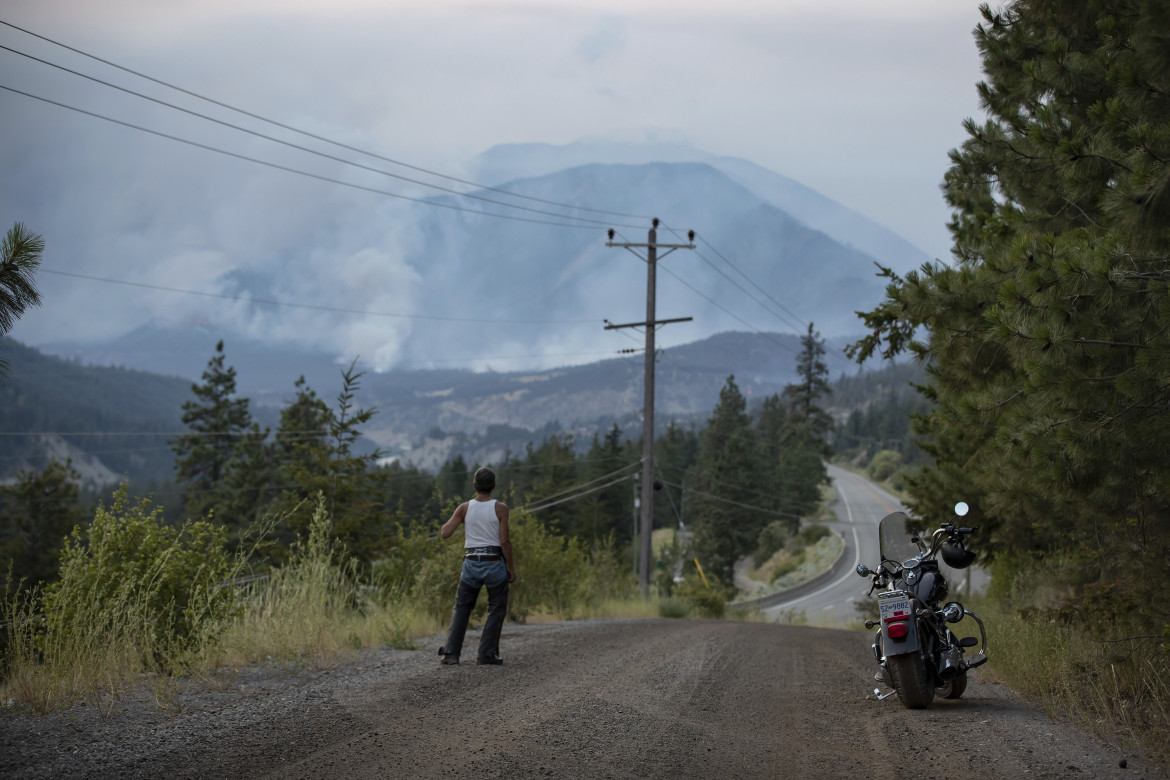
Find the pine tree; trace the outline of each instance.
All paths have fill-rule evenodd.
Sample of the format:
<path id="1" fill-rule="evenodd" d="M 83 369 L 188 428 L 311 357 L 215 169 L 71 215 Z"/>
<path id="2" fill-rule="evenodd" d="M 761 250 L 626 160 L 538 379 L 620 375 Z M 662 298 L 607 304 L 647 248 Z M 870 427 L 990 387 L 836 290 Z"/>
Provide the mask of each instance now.
<path id="1" fill-rule="evenodd" d="M 695 464 L 699 443 L 698 435 L 693 427 L 684 428 L 672 419 L 667 425 L 666 430 L 655 440 L 655 474 L 663 483 L 663 489 L 655 492 L 655 512 L 656 524 L 662 525 L 673 524 L 680 519 L 686 523 L 683 488 L 688 470 Z M 633 454 L 633 461 L 637 459 L 637 454 Z"/>
<path id="2" fill-rule="evenodd" d="M 294 465 L 308 465 L 316 460 L 313 453 L 325 447 L 325 439 L 328 433 L 329 408 L 307 384 L 302 374 L 294 384 L 296 394 L 293 401 L 281 410 L 279 426 L 275 434 L 275 457 L 283 470 L 287 471 Z"/>
<path id="3" fill-rule="evenodd" d="M 178 436 L 171 444 L 176 456 L 175 467 L 178 481 L 183 483 L 183 503 L 189 517 L 201 518 L 211 509 L 227 510 L 232 502 L 229 491 L 236 489 L 225 481 L 241 439 L 252 426 L 248 399 L 236 397 L 236 372 L 234 367 L 225 367 L 224 345 L 222 340 L 216 344 L 215 352 L 202 376 L 203 384 L 191 386 L 197 400 L 184 402 L 182 421 L 193 432 Z M 220 517 L 220 521 L 232 522 L 232 518 Z"/>
<path id="4" fill-rule="evenodd" d="M 44 246 L 42 237 L 28 231 L 22 223 L 17 222 L 5 235 L 0 245 L 0 336 L 9 332 L 19 317 L 31 306 L 39 306 L 41 302 L 40 296 L 35 284 L 34 275 L 39 265 Z M 9 366 L 5 360 L 0 360 L 0 378 L 8 373 Z"/>
<path id="5" fill-rule="evenodd" d="M 753 550 L 763 527 L 771 517 L 748 507 L 753 502 L 744 500 L 746 491 L 755 492 L 761 488 L 760 447 L 746 410 L 746 401 L 731 375 L 720 393 L 720 398 L 707 425 L 700 434 L 696 465 L 688 477 L 688 517 L 692 518 L 693 546 L 708 574 L 716 577 L 729 585 L 733 583 L 733 568 L 736 561 Z"/>
<path id="6" fill-rule="evenodd" d="M 382 500 L 382 478 L 373 467 L 382 454 L 379 450 L 363 453 L 355 452 L 361 426 L 373 419 L 378 410 L 356 408 L 355 400 L 364 372 L 356 371 L 356 358 L 342 374 L 342 388 L 337 397 L 337 409 L 326 409 L 324 445 L 301 447 L 296 451 L 305 458 L 293 462 L 288 471 L 299 486 L 297 494 L 286 494 L 282 508 L 291 509 L 287 504 L 294 496 L 311 497 L 323 492 L 330 517 L 330 538 L 341 542 L 359 562 L 368 563 L 376 557 L 387 535 L 390 519 Z M 309 441 L 316 442 L 314 416 L 320 409 L 306 393 L 305 406 L 297 415 L 308 425 Z M 308 526 L 309 512 L 304 511 L 292 518 L 293 525 L 301 530 Z"/>
<path id="7" fill-rule="evenodd" d="M 436 488 L 446 501 L 458 498 L 461 502 L 472 489 L 473 470 L 469 469 L 461 453 L 446 461 L 440 468 L 436 476 Z"/>
<path id="8" fill-rule="evenodd" d="M 53 460 L 43 471 L 21 471 L 13 485 L 0 485 L 0 571 L 6 575 L 11 565 L 15 584 L 24 579 L 26 587 L 56 579 L 62 542 L 72 529 L 85 520 L 86 512 L 79 500 L 78 475 L 71 465 Z"/>
<path id="9" fill-rule="evenodd" d="M 911 482 L 912 507 L 922 516 L 944 516 L 958 497 L 976 505 L 990 553 L 1017 556 L 1073 549 L 1093 562 L 1079 567 L 1075 584 L 1112 589 L 1125 614 L 1144 614 L 1165 625 L 1170 615 L 1153 589 L 1170 583 L 1165 564 L 1170 548 L 1170 464 L 1163 447 L 1170 434 L 1170 122 L 1170 9 L 1155 0 L 1015 0 L 998 12 L 982 6 L 984 21 L 975 32 L 987 79 L 978 88 L 988 119 L 982 124 L 967 120 L 968 140 L 952 154 L 943 189 L 952 208 L 955 266 L 929 265 L 902 278 L 883 268 L 891 282 L 885 303 L 863 316 L 873 333 L 854 347 L 859 358 L 909 349 L 927 361 L 930 413 L 916 418 L 916 432 L 936 463 Z M 1117 579 L 1144 561 L 1142 576 Z"/>
<path id="10" fill-rule="evenodd" d="M 824 440 L 832 429 L 833 423 L 831 416 L 820 406 L 820 399 L 832 393 L 828 380 L 828 368 L 823 358 L 825 354 L 824 342 L 814 330 L 814 325 L 810 323 L 806 334 L 801 337 L 802 348 L 797 360 L 798 381 L 785 387 L 783 396 L 788 404 L 788 411 L 792 424 L 804 428 L 809 436 Z M 831 455 L 831 450 L 826 444 L 825 455 Z"/>
<path id="11" fill-rule="evenodd" d="M 575 502 L 577 509 L 575 524 L 570 533 L 594 544 L 611 536 L 617 543 L 626 544 L 632 539 L 633 523 L 633 483 L 627 480 L 595 491 Z M 581 482 L 589 485 L 588 489 L 593 489 L 631 472 L 629 467 L 637 462 L 637 456 L 631 454 L 623 444 L 619 427 L 615 423 L 603 438 L 595 434 L 581 465 Z M 613 473 L 625 469 L 620 474 Z"/>
<path id="12" fill-rule="evenodd" d="M 542 442 L 539 447 L 529 449 L 526 465 L 531 475 L 531 500 L 535 503 L 549 498 L 564 497 L 580 482 L 572 434 L 553 433 Z M 580 526 L 578 515 L 582 509 L 577 502 L 566 502 L 541 513 L 549 527 L 568 534 L 576 532 Z"/>

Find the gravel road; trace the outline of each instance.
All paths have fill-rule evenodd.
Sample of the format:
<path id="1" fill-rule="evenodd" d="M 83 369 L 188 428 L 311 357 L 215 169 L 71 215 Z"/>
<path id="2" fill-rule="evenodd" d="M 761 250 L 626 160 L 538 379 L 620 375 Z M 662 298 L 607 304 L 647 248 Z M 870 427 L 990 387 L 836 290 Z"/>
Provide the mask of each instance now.
<path id="1" fill-rule="evenodd" d="M 190 683 L 179 697 L 180 712 L 161 711 L 146 692 L 124 698 L 117 716 L 103 718 L 90 706 L 46 719 L 0 715 L 0 777 L 348 778 L 445 777 L 696 778 L 947 778 L 964 775 L 988 778 L 1135 778 L 1164 776 L 1163 770 L 1102 744 L 1070 725 L 1056 724 L 1027 707 L 1005 687 L 973 679 L 963 699 L 919 711 L 904 710 L 895 699 L 874 699 L 868 634 L 776 624 L 675 620 L 608 620 L 505 627 L 502 667 L 439 666 L 433 640 L 420 651 L 375 650 L 327 671 L 245 668 L 214 682 Z"/>

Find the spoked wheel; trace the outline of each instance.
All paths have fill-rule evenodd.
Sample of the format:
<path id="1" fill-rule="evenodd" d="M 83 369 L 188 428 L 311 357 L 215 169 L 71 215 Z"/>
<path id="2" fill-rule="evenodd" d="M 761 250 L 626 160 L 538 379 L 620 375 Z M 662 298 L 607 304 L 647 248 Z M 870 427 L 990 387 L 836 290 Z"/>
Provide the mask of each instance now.
<path id="1" fill-rule="evenodd" d="M 904 706 L 911 709 L 919 709 L 928 707 L 934 699 L 935 687 L 926 670 L 921 652 L 915 652 L 886 658 L 899 699 Z"/>
<path id="2" fill-rule="evenodd" d="M 967 673 L 963 672 L 937 688 L 937 695 L 947 699 L 959 699 L 964 692 L 967 686 Z"/>

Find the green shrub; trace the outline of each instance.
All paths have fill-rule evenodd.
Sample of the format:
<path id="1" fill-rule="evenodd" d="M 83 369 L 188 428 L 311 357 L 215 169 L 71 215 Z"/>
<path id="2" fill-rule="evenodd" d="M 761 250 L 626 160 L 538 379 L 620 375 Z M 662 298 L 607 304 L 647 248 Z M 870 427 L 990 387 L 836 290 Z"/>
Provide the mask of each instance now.
<path id="1" fill-rule="evenodd" d="M 794 553 L 777 562 L 769 581 L 773 583 L 780 578 L 790 574 L 795 571 L 803 564 L 805 557 L 803 547 Z"/>
<path id="2" fill-rule="evenodd" d="M 409 592 L 412 600 L 428 614 L 441 621 L 449 620 L 458 586 L 464 552 L 462 544 L 448 540 L 440 545 L 434 542 L 429 546 L 416 548 L 419 558 L 416 562 L 414 581 Z"/>
<path id="3" fill-rule="evenodd" d="M 513 619 L 521 622 L 538 610 L 544 610 L 563 618 L 571 618 L 588 597 L 595 583 L 588 559 L 580 542 L 575 538 L 567 539 L 549 528 L 537 518 L 522 512 L 514 512 L 510 526 L 518 577 L 510 592 L 509 612 Z"/>
<path id="4" fill-rule="evenodd" d="M 755 566 L 759 567 L 783 547 L 791 534 L 791 528 L 790 523 L 784 520 L 774 520 L 762 529 L 758 538 L 757 549 L 753 557 Z"/>
<path id="5" fill-rule="evenodd" d="M 223 627 L 226 618 L 237 611 L 236 591 L 218 584 L 235 576 L 240 562 L 226 552 L 227 533 L 223 526 L 204 521 L 190 522 L 177 529 L 163 524 L 161 507 L 152 508 L 147 498 L 132 505 L 124 486 L 115 491 L 113 507 L 98 506 L 92 525 L 76 528 L 66 540 L 61 555 L 60 580 L 45 589 L 43 603 L 45 635 L 80 631 L 107 638 L 115 643 L 134 642 L 146 667 L 163 670 L 182 664 L 185 656 L 206 646 Z"/>
<path id="6" fill-rule="evenodd" d="M 680 598 L 668 598 L 660 601 L 658 607 L 658 612 L 660 617 L 669 618 L 685 618 L 691 616 L 691 607 L 690 603 Z"/>
<path id="7" fill-rule="evenodd" d="M 637 577 L 631 568 L 628 559 L 618 547 L 613 533 L 596 542 L 589 553 L 586 586 L 583 596 L 584 602 L 591 607 L 606 601 L 632 598 L 638 591 Z M 672 561 L 668 558 L 660 572 L 660 578 L 667 578 L 672 582 Z"/>
<path id="8" fill-rule="evenodd" d="M 894 450 L 881 450 L 875 454 L 866 468 L 867 475 L 876 482 L 883 482 L 889 479 L 903 464 L 902 454 Z"/>
<path id="9" fill-rule="evenodd" d="M 709 618 L 722 618 L 725 612 L 725 608 L 729 595 L 727 591 L 720 585 L 716 583 L 711 584 L 705 583 L 700 577 L 689 575 L 675 589 L 676 596 L 690 605 L 694 613 L 700 617 Z"/>
<path id="10" fill-rule="evenodd" d="M 832 533 L 828 527 L 820 524 L 813 524 L 802 527 L 799 533 L 799 537 L 805 545 L 814 545 L 821 539 L 828 536 Z"/>

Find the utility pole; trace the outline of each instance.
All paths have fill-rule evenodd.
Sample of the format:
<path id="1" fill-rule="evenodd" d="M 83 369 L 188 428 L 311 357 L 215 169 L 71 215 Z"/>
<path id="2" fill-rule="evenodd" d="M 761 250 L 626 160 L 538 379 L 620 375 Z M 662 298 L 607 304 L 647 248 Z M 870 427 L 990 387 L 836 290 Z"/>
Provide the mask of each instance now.
<path id="1" fill-rule="evenodd" d="M 656 327 L 664 324 L 691 321 L 692 317 L 656 320 L 656 267 L 659 249 L 667 249 L 663 257 L 678 249 L 694 249 L 694 230 L 688 231 L 688 244 L 662 244 L 657 241 L 658 218 L 653 218 L 647 243 L 614 242 L 615 230 L 609 229 L 607 246 L 625 248 L 647 263 L 647 301 L 645 322 L 614 325 L 606 321 L 605 330 L 633 327 L 645 327 L 643 435 L 642 469 L 640 483 L 640 514 L 639 577 L 643 597 L 649 596 L 652 559 L 652 546 L 654 481 L 653 470 L 654 412 L 655 338 Z M 648 254 L 644 258 L 634 250 L 640 248 L 645 248 Z"/>

